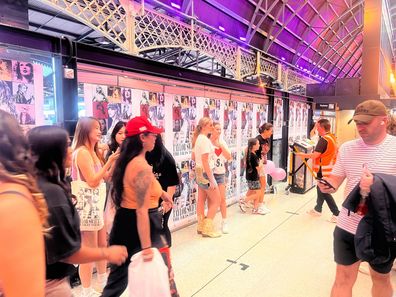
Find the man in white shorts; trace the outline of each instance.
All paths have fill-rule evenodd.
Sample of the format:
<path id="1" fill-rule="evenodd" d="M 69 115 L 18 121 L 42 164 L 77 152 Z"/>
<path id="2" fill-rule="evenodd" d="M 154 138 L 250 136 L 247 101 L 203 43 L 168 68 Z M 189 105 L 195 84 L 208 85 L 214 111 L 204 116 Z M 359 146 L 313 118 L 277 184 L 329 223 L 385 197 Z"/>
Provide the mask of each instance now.
<path id="1" fill-rule="evenodd" d="M 396 137 L 387 134 L 387 127 L 388 117 L 385 105 L 380 100 L 367 100 L 357 106 L 353 118 L 361 138 L 344 143 L 340 148 L 336 163 L 329 177 L 325 178 L 337 190 L 346 177 L 347 181 L 344 196 L 345 198 L 361 180 L 373 179 L 371 173 L 380 173 L 396 175 Z M 331 292 L 331 297 L 352 297 L 352 289 L 356 280 L 361 261 L 357 258 L 354 243 L 354 238 L 358 224 L 363 216 L 349 211 L 343 206 L 338 217 L 337 225 L 334 231 L 334 259 L 337 264 L 335 280 Z M 370 264 L 370 271 L 373 284 L 371 292 L 373 297 L 392 297 L 392 287 L 390 279 L 390 273 L 395 255 L 393 252 L 388 263 L 378 265 Z M 337 191 L 324 184 L 319 183 L 320 190 L 328 194 Z M 362 171 L 365 164 L 369 170 Z"/>

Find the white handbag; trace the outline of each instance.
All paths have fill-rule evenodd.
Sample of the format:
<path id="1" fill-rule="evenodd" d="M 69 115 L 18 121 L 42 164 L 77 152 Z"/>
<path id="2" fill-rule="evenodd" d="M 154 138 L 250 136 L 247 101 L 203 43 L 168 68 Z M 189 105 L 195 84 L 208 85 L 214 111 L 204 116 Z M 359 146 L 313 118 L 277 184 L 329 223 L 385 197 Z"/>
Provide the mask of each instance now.
<path id="1" fill-rule="evenodd" d="M 74 165 L 77 172 L 77 180 L 71 182 L 71 188 L 72 194 L 76 196 L 77 204 L 75 206 L 80 218 L 80 231 L 97 231 L 103 228 L 104 224 L 104 207 L 106 196 L 106 185 L 103 181 L 98 187 L 94 188 L 90 187 L 86 182 L 81 180 L 79 169 L 75 161 Z M 77 151 L 74 153 L 77 154 Z"/>
<path id="2" fill-rule="evenodd" d="M 171 297 L 168 269 L 160 253 L 157 248 L 152 248 L 154 254 L 152 261 L 144 262 L 143 259 L 142 252 L 137 253 L 131 257 L 131 262 L 128 268 L 128 288 L 130 297 Z"/>

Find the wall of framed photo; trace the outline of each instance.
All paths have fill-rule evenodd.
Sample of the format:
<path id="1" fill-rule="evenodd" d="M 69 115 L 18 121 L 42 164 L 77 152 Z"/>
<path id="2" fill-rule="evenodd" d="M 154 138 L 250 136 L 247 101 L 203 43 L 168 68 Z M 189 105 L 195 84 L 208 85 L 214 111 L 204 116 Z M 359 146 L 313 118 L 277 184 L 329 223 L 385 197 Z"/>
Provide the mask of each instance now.
<path id="1" fill-rule="evenodd" d="M 0 109 L 4 110 L 15 116 L 24 130 L 28 130 L 32 127 L 39 125 L 49 124 L 53 124 L 57 122 L 56 101 L 55 57 L 51 54 L 34 51 L 28 49 L 5 46 L 0 46 Z"/>
<path id="2" fill-rule="evenodd" d="M 220 123 L 223 129 L 222 137 L 231 149 L 232 159 L 227 165 L 227 204 L 234 203 L 247 189 L 244 174 L 243 154 L 249 138 L 258 135 L 258 127 L 268 121 L 268 97 L 264 92 L 262 95 L 245 93 L 214 87 L 210 87 L 151 76 L 106 68 L 80 64 L 78 70 L 80 116 L 94 116 L 101 120 L 102 126 L 103 143 L 107 141 L 115 123 L 121 120 L 126 121 L 135 116 L 144 115 L 155 125 L 164 127 L 165 131 L 163 137 L 166 146 L 175 158 L 181 178 L 181 182 L 175 198 L 175 207 L 171 217 L 170 224 L 172 229 L 180 228 L 196 220 L 196 210 L 197 188 L 194 178 L 194 163 L 191 159 L 191 141 L 194 130 L 201 117 L 207 116 Z"/>

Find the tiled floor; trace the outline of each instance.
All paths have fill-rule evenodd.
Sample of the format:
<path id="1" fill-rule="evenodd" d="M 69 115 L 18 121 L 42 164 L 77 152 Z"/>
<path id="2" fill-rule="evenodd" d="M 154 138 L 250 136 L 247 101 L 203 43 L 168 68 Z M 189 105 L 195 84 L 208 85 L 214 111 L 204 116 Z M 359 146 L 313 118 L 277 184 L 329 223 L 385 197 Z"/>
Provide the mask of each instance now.
<path id="1" fill-rule="evenodd" d="M 268 205 L 273 212 L 264 216 L 247 214 L 242 214 L 236 204 L 228 209 L 230 233 L 216 239 L 203 238 L 197 235 L 195 225 L 184 228 L 173 233 L 173 243 L 172 254 L 175 277 L 179 292 L 182 297 L 190 296 L 209 297 L 247 297 L 255 296 L 278 297 L 328 297 L 335 274 L 335 265 L 333 261 L 332 242 L 332 232 L 335 225 L 327 221 L 331 214 L 326 206 L 321 217 L 312 217 L 305 212 L 312 208 L 316 200 L 316 191 L 312 190 L 304 195 L 294 194 L 286 195 L 279 185 L 277 195 L 266 195 L 269 200 Z M 369 276 L 360 272 L 353 293 L 354 297 L 370 297 L 371 280 Z M 335 196 L 339 206 L 342 200 L 342 190 Z M 396 287 L 396 272 L 392 272 L 392 280 Z M 220 218 L 216 222 L 220 227 Z"/>

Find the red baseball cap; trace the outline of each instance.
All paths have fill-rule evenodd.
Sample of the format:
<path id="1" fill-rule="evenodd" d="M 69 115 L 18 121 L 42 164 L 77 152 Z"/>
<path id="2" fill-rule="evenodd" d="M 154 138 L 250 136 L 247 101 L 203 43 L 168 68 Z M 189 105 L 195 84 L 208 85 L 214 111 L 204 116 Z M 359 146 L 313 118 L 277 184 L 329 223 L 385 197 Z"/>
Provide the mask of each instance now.
<path id="1" fill-rule="evenodd" d="M 150 133 L 159 134 L 163 132 L 163 128 L 161 128 L 154 126 L 150 123 L 146 117 L 142 116 L 138 116 L 133 118 L 127 122 L 126 127 L 126 137 L 129 137 L 143 133 Z"/>

